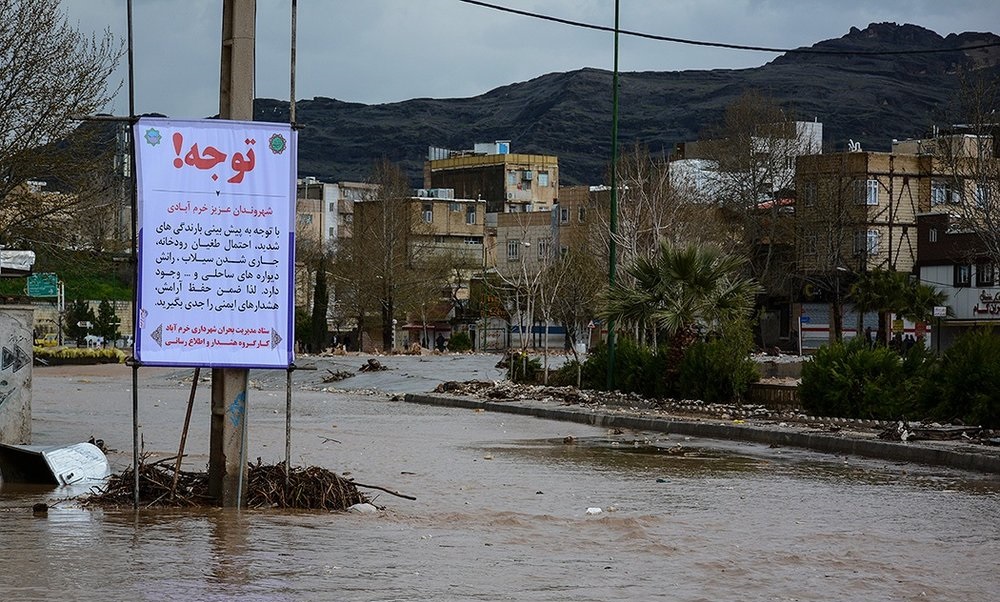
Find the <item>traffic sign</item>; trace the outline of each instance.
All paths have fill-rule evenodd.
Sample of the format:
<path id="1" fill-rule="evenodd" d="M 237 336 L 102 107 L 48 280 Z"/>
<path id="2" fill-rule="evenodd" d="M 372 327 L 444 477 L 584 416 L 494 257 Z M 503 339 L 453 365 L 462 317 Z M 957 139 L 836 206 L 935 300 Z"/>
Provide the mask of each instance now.
<path id="1" fill-rule="evenodd" d="M 31 297 L 58 297 L 58 276 L 54 273 L 38 273 L 28 276 L 27 281 L 27 294 Z"/>

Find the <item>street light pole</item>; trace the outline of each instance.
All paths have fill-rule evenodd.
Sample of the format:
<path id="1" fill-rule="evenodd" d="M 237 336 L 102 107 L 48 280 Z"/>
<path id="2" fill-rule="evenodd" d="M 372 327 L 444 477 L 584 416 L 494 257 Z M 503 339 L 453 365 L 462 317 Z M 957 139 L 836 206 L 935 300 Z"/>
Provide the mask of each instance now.
<path id="1" fill-rule="evenodd" d="M 618 64 L 619 48 L 618 44 L 619 32 L 619 0 L 615 1 L 613 86 L 612 103 L 612 140 L 610 209 L 609 264 L 609 286 L 614 287 L 616 279 L 617 257 L 617 249 L 616 238 L 618 230 L 618 195 L 617 172 L 618 146 L 618 113 L 619 79 Z M 611 391 L 615 386 L 615 349 L 616 345 L 614 320 L 608 320 L 608 359 L 607 388 Z"/>

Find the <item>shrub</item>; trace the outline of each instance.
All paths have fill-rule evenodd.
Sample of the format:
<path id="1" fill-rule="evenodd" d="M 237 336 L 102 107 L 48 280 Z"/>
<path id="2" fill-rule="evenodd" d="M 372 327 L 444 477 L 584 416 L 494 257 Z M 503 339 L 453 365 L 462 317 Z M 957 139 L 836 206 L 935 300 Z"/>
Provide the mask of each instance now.
<path id="1" fill-rule="evenodd" d="M 541 361 L 537 358 L 530 358 L 526 352 L 513 351 L 509 357 L 509 376 L 512 382 L 533 384 L 537 382 L 539 374 L 542 368 Z"/>
<path id="2" fill-rule="evenodd" d="M 464 352 L 472 349 L 472 343 L 470 335 L 467 332 L 461 331 L 459 332 L 453 333 L 448 342 L 448 350 L 454 352 Z"/>
<path id="3" fill-rule="evenodd" d="M 549 384 L 552 386 L 577 386 L 577 376 L 578 366 L 581 370 L 581 382 L 582 380 L 582 364 L 574 360 L 567 361 L 557 369 L 550 372 L 549 377 Z"/>
<path id="4" fill-rule="evenodd" d="M 800 397 L 806 410 L 817 415 L 875 419 L 915 418 L 922 410 L 917 398 L 933 361 L 928 351 L 920 346 L 914 347 L 905 358 L 892 349 L 882 346 L 870 347 L 861 337 L 845 343 L 837 343 L 821 347 L 809 362 L 803 364 Z"/>
<path id="5" fill-rule="evenodd" d="M 759 373 L 755 364 L 749 355 L 753 345 L 752 333 L 747 323 L 738 323 L 726 328 L 720 337 L 706 342 L 697 342 L 686 350 L 679 368 L 678 383 L 679 394 L 683 397 L 701 399 L 708 402 L 722 402 L 741 401 L 748 390 L 751 383 L 759 380 Z"/>
<path id="6" fill-rule="evenodd" d="M 971 332 L 959 338 L 954 345 L 945 352 L 926 381 L 921 398 L 933 418 L 948 421 L 959 419 L 965 424 L 982 426 L 986 428 L 1000 428 L 1000 341 L 1000 337 L 987 329 Z"/>
<path id="7" fill-rule="evenodd" d="M 664 378 L 666 362 L 665 353 L 640 346 L 630 339 L 622 338 L 617 341 L 615 360 L 615 389 L 625 392 L 636 392 L 648 397 L 660 397 L 668 393 Z M 593 347 L 583 366 L 582 375 L 582 387 L 590 389 L 607 390 L 608 352 L 606 343 L 602 342 Z"/>

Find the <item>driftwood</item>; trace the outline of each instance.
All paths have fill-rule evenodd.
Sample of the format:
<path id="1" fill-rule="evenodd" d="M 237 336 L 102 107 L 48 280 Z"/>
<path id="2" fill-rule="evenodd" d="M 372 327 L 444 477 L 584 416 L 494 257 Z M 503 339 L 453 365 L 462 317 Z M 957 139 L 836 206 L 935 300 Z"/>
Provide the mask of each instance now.
<path id="1" fill-rule="evenodd" d="M 370 503 L 369 499 L 359 491 L 354 483 L 328 470 L 317 467 L 292 467 L 288 472 L 288 483 L 286 487 L 284 463 L 263 466 L 259 459 L 256 465 L 249 464 L 246 485 L 247 508 L 281 508 L 314 509 L 341 511 L 357 503 Z M 139 462 L 139 498 L 141 507 L 198 507 L 218 505 L 216 500 L 208 494 L 208 473 L 179 471 L 175 487 L 173 467 L 165 465 L 176 458 L 170 457 L 151 463 Z M 98 488 L 81 501 L 86 505 L 100 507 L 123 507 L 133 505 L 133 472 L 130 466 L 120 474 L 112 475 L 103 487 Z"/>
<path id="2" fill-rule="evenodd" d="M 349 378 L 354 376 L 354 373 L 346 371 L 339 371 L 335 372 L 331 370 L 327 369 L 329 375 L 322 378 L 322 383 L 328 383 L 335 382 Z"/>

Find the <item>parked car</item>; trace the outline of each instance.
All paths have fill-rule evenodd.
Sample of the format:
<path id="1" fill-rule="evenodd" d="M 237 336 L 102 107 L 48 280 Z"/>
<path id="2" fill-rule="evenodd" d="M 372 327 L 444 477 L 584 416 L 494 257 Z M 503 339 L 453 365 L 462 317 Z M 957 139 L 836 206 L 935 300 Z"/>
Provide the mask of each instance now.
<path id="1" fill-rule="evenodd" d="M 34 339 L 34 345 L 40 347 L 52 347 L 58 345 L 58 338 L 56 334 L 46 334 L 42 336 Z"/>

